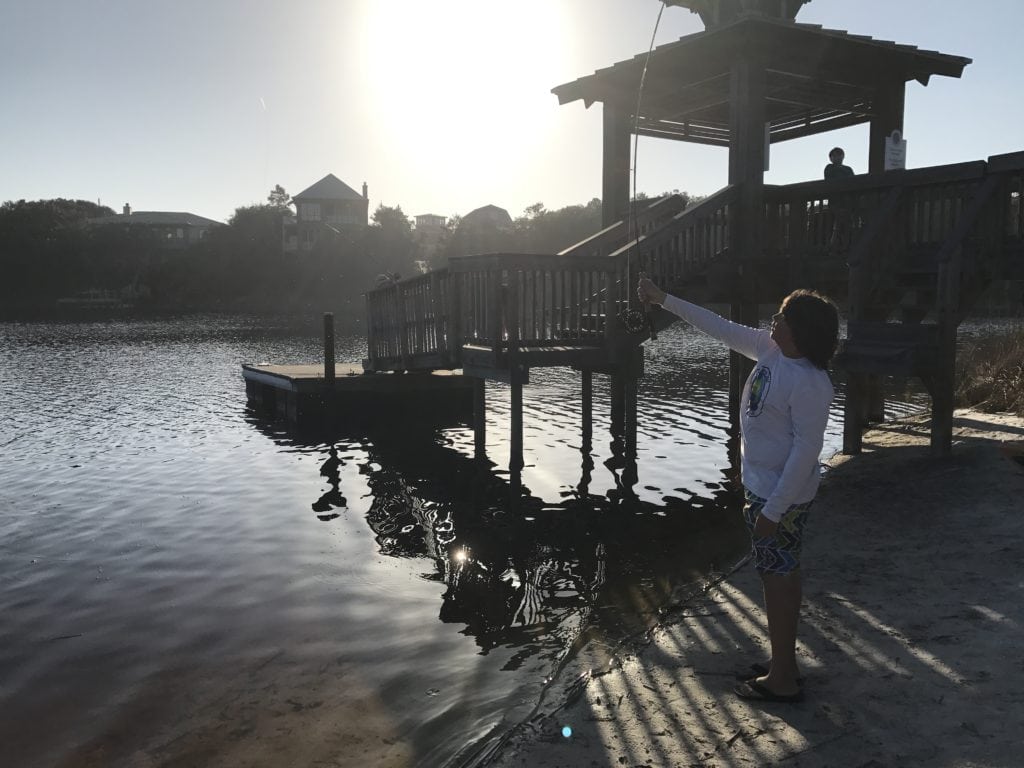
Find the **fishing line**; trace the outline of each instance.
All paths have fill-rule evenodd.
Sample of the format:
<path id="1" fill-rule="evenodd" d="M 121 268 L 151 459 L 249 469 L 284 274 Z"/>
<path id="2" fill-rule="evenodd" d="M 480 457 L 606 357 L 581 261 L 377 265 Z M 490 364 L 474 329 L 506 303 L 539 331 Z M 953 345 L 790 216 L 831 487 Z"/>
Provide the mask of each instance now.
<path id="1" fill-rule="evenodd" d="M 631 258 L 634 247 L 638 250 L 636 216 L 639 125 L 643 93 L 648 69 L 661 19 L 667 3 L 662 0 L 652 33 L 649 47 L 642 70 L 637 92 L 637 99 L 634 118 L 632 171 L 632 191 L 627 222 L 627 253 L 626 276 L 627 284 L 631 279 Z M 627 286 L 627 307 L 619 316 L 628 333 L 637 333 L 647 329 L 652 340 L 656 339 L 656 333 L 649 310 L 645 312 L 633 308 L 633 292 Z"/>

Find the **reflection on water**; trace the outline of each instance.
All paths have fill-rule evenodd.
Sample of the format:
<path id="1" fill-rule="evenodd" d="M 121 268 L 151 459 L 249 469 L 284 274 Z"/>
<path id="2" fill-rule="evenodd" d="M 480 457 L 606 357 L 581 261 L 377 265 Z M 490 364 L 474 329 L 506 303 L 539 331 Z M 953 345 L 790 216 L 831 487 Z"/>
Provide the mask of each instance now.
<path id="1" fill-rule="evenodd" d="M 660 610 L 714 569 L 727 568 L 745 548 L 728 454 L 725 407 L 726 355 L 704 338 L 676 326 L 665 331 L 649 354 L 640 390 L 637 466 L 631 474 L 608 430 L 608 382 L 594 377 L 594 444 L 582 444 L 578 373 L 535 370 L 524 392 L 524 468 L 519 478 L 508 475 L 508 389 L 488 384 L 487 461 L 475 460 L 470 426 L 377 423 L 353 432 L 301 437 L 258 419 L 245 409 L 241 362 L 312 362 L 321 354 L 317 336 L 246 318 L 191 318 L 177 321 L 68 324 L 0 324 L 0 390 L 6 418 L 0 422 L 0 736 L 10 765 L 308 765 L 322 762 L 438 766 L 456 763 L 529 712 L 548 677 L 581 647 L 605 646 L 657 620 Z M 357 362 L 365 352 L 365 340 L 338 338 L 338 361 Z M 829 448 L 839 447 L 841 423 L 832 419 Z"/>

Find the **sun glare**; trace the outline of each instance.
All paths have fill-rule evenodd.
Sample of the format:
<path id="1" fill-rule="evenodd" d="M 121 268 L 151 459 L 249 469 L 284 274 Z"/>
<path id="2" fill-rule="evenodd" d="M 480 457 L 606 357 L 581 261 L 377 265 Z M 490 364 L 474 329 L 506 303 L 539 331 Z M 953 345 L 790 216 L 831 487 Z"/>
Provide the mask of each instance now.
<path id="1" fill-rule="evenodd" d="M 390 149 L 411 172 L 425 168 L 437 175 L 439 162 L 475 165 L 481 175 L 508 172 L 544 131 L 544 116 L 558 106 L 550 92 L 564 50 L 562 12 L 558 3 L 539 0 L 505 3 L 482 0 L 444 0 L 434 3 L 401 0 L 389 3 L 374 3 L 366 20 L 365 39 L 372 116 Z"/>

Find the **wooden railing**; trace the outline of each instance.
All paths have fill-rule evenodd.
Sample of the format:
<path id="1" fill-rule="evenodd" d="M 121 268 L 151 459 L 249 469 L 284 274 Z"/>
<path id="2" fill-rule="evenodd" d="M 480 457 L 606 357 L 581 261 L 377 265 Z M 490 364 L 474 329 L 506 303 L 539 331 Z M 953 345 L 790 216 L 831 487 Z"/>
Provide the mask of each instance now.
<path id="1" fill-rule="evenodd" d="M 606 332 L 604 320 L 612 309 L 613 294 L 611 288 L 624 278 L 621 265 L 617 260 L 590 256 L 567 257 L 555 255 L 489 254 L 451 258 L 449 267 L 453 278 L 453 293 L 457 296 L 456 323 L 463 343 L 490 347 L 499 352 L 510 338 L 525 346 L 549 346 L 575 343 L 600 344 Z"/>
<path id="2" fill-rule="evenodd" d="M 903 189 L 898 216 L 900 227 L 893 233 L 899 236 L 903 247 L 910 253 L 935 250 L 946 242 L 984 182 L 993 175 L 1001 176 L 1001 189 L 997 191 L 992 205 L 998 212 L 1004 237 L 1020 239 L 1024 233 L 1021 218 L 1021 200 L 1024 152 L 989 160 L 855 177 L 839 181 L 820 181 L 789 185 L 765 187 L 765 252 L 792 256 L 825 254 L 833 247 L 838 219 L 847 217 L 852 247 L 863 232 L 865 226 L 883 207 L 895 186 Z"/>
<path id="3" fill-rule="evenodd" d="M 1006 211 L 1004 233 L 1010 245 L 1014 247 L 1019 251 L 1024 244 L 1024 152 L 1018 152 L 989 158 L 988 164 L 990 172 L 999 172 L 1006 175 L 1005 187 L 1002 191 L 1002 195 L 1006 202 Z"/>
<path id="4" fill-rule="evenodd" d="M 645 204 L 637 204 L 637 211 L 632 220 L 626 219 L 619 221 L 578 243 L 560 252 L 559 256 L 606 256 L 618 250 L 631 238 L 647 234 L 662 227 L 684 208 L 685 198 L 675 193 L 653 201 L 645 201 Z"/>
<path id="5" fill-rule="evenodd" d="M 452 367 L 457 356 L 457 335 L 451 325 L 452 313 L 451 275 L 448 269 L 439 269 L 427 274 L 381 286 L 367 294 L 367 306 L 368 370 L 422 367 Z"/>
<path id="6" fill-rule="evenodd" d="M 728 186 L 718 192 L 678 213 L 659 230 L 643 236 L 612 253 L 611 257 L 621 262 L 623 271 L 628 267 L 631 277 L 620 293 L 619 300 L 628 302 L 635 283 L 635 276 L 638 271 L 644 270 L 658 283 L 671 286 L 706 269 L 708 265 L 728 252 L 731 242 L 731 221 L 738 195 L 738 187 Z"/>
<path id="7" fill-rule="evenodd" d="M 836 247 L 836 237 L 849 239 L 842 246 L 852 246 L 868 223 L 890 198 L 890 192 L 895 186 L 904 189 L 897 218 L 902 222 L 898 232 L 904 249 L 933 249 L 946 240 L 960 218 L 965 206 L 985 177 L 986 162 L 968 163 L 850 178 L 840 181 L 819 181 L 783 186 L 766 186 L 765 191 L 765 249 L 767 253 L 792 256 L 823 255 Z"/>

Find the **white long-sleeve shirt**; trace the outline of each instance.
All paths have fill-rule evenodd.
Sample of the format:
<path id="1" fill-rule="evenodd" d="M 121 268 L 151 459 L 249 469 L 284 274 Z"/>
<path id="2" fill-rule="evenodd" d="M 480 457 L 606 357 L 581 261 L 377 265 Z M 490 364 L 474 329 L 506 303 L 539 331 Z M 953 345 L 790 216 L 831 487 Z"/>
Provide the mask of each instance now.
<path id="1" fill-rule="evenodd" d="M 734 323 L 704 308 L 667 294 L 663 307 L 756 363 L 744 386 L 741 403 L 741 477 L 745 487 L 767 501 L 760 513 L 777 523 L 791 505 L 812 501 L 821 481 L 819 459 L 834 389 L 828 375 L 805 358 L 786 358 L 768 331 Z"/>

